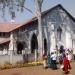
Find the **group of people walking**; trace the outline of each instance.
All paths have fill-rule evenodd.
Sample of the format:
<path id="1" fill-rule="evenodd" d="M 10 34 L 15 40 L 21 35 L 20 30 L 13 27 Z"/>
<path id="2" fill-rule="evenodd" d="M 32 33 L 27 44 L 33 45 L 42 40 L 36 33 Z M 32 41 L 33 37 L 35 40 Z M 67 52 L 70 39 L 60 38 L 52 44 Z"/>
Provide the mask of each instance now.
<path id="1" fill-rule="evenodd" d="M 51 56 L 49 52 L 47 56 L 45 55 L 43 55 L 43 65 L 45 69 L 48 68 L 50 68 L 54 70 L 55 69 L 57 69 L 56 60 L 56 55 L 54 54 Z"/>
<path id="2" fill-rule="evenodd" d="M 67 49 L 68 50 L 64 50 L 63 47 L 60 47 L 59 54 L 58 56 L 58 53 L 55 51 L 51 53 L 46 54 L 48 55 L 44 54 L 43 57 L 43 65 L 45 69 L 47 68 L 51 68 L 52 70 L 56 70 L 58 68 L 57 65 L 57 61 L 58 59 L 56 58 L 59 58 L 59 61 L 60 67 L 66 75 L 69 71 L 67 70 L 70 69 L 71 69 L 71 65 L 70 64 L 72 57 L 71 53 L 72 55 L 71 50 Z"/>

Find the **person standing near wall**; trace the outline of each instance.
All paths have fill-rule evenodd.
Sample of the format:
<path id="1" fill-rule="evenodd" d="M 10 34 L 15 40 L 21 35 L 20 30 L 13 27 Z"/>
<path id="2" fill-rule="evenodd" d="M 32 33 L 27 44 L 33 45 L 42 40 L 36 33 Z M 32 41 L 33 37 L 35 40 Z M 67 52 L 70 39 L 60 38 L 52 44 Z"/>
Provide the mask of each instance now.
<path id="1" fill-rule="evenodd" d="M 57 69 L 57 67 L 56 60 L 57 56 L 55 51 L 51 53 L 52 63 L 52 68 L 53 70 Z"/>
<path id="2" fill-rule="evenodd" d="M 75 50 L 73 50 L 73 58 L 75 62 Z"/>
<path id="3" fill-rule="evenodd" d="M 47 60 L 48 68 L 52 68 L 52 59 L 50 53 L 48 53 Z"/>
<path id="4" fill-rule="evenodd" d="M 67 59 L 68 57 L 68 61 L 69 63 L 68 68 L 71 69 L 71 67 L 70 63 L 72 59 L 72 55 L 70 50 L 68 48 L 68 53 L 66 55 Z"/>

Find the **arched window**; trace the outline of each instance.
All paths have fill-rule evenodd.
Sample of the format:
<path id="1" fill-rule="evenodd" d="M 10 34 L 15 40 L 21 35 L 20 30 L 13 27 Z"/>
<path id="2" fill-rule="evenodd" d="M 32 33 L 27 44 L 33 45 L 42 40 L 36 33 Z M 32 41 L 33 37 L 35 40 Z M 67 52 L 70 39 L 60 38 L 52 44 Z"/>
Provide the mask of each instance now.
<path id="1" fill-rule="evenodd" d="M 57 37 L 60 42 L 61 40 L 62 28 L 59 26 L 57 30 Z"/>

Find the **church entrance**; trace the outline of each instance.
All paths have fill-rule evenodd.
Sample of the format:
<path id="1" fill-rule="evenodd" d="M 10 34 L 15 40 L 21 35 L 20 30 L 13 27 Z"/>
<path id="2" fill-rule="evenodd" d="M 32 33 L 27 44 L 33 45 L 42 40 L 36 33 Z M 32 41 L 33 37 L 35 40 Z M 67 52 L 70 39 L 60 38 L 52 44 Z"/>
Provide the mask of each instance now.
<path id="1" fill-rule="evenodd" d="M 47 41 L 48 40 L 44 39 L 44 52 L 47 56 L 47 50 L 48 52 L 47 47 Z"/>
<path id="2" fill-rule="evenodd" d="M 17 42 L 17 54 L 22 54 L 22 50 L 24 49 L 24 46 L 22 42 Z"/>
<path id="3" fill-rule="evenodd" d="M 59 51 L 58 53 L 63 53 L 64 52 L 64 48 L 63 39 L 61 39 L 65 36 L 62 36 L 63 31 L 62 33 L 62 27 L 60 25 L 57 29 L 57 44 Z"/>
<path id="4" fill-rule="evenodd" d="M 39 49 L 38 48 L 38 44 L 37 37 L 34 33 L 31 39 L 31 53 L 35 53 L 35 50 Z"/>
<path id="5" fill-rule="evenodd" d="M 57 29 L 57 39 L 56 37 L 57 41 L 58 42 L 56 42 L 58 46 L 59 49 L 62 45 L 62 28 L 59 26 Z"/>
<path id="6" fill-rule="evenodd" d="M 38 50 L 37 52 L 38 48 L 38 44 L 37 37 L 35 34 L 33 34 L 31 40 L 31 53 L 33 56 L 34 58 L 35 56 L 34 60 L 36 60 L 38 56 L 37 53 L 38 55 Z"/>

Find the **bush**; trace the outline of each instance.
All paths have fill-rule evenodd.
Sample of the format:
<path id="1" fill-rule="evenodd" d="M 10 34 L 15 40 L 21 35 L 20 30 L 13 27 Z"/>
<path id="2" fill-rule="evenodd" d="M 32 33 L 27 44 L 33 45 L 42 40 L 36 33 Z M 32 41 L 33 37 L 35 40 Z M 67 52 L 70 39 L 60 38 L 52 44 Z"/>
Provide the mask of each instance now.
<path id="1" fill-rule="evenodd" d="M 5 64 L 10 64 L 11 66 L 11 63 L 7 61 L 6 60 Z"/>
<path id="2" fill-rule="evenodd" d="M 16 64 L 23 64 L 23 61 L 17 61 Z"/>
<path id="3" fill-rule="evenodd" d="M 42 61 L 33 62 L 25 63 L 24 63 L 20 61 L 18 62 L 15 63 L 17 64 L 10 64 L 9 62 L 5 62 L 7 63 L 3 65 L 0 65 L 0 69 L 2 70 L 6 69 L 17 68 L 26 67 L 33 66 L 42 65 Z"/>
<path id="4" fill-rule="evenodd" d="M 8 69 L 12 68 L 12 65 L 6 64 L 2 65 L 0 67 L 1 70 Z"/>

